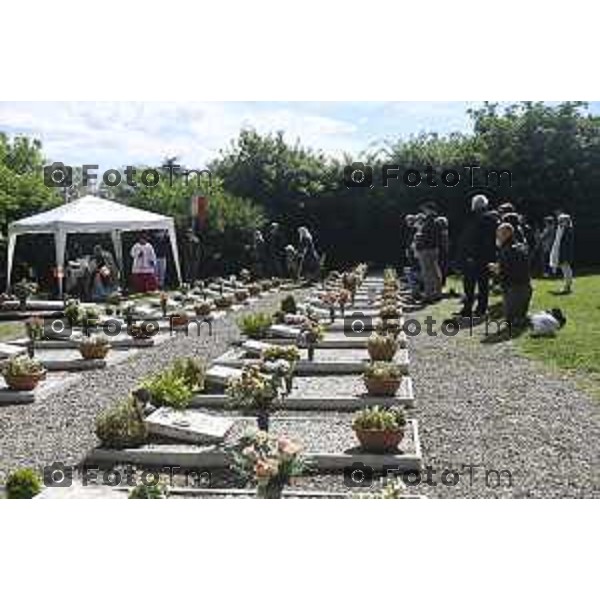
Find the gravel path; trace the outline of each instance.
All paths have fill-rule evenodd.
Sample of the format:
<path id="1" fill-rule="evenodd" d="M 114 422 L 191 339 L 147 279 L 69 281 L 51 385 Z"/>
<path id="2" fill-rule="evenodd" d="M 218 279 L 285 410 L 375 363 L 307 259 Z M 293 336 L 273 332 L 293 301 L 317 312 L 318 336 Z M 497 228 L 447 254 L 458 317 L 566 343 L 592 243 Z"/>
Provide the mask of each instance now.
<path id="1" fill-rule="evenodd" d="M 137 381 L 166 367 L 175 359 L 182 356 L 194 356 L 205 359 L 213 358 L 223 353 L 239 333 L 236 323 L 237 318 L 246 312 L 277 309 L 280 301 L 288 292 L 281 292 L 262 298 L 245 310 L 231 314 L 214 324 L 212 338 L 207 335 L 207 328 L 203 328 L 200 337 L 190 332 L 189 338 L 180 334 L 156 346 L 133 353 L 130 358 L 102 370 L 89 372 L 72 379 L 70 386 L 28 405 L 0 406 L 0 482 L 4 479 L 8 471 L 19 466 L 30 466 L 39 468 L 54 461 L 61 461 L 67 465 L 79 462 L 86 452 L 98 442 L 93 429 L 96 415 L 128 394 Z"/>
<path id="2" fill-rule="evenodd" d="M 421 335 L 410 339 L 409 344 L 417 405 L 415 413 L 419 420 L 421 440 L 425 463 L 439 472 L 432 477 L 439 482 L 443 469 L 450 467 L 463 472 L 457 485 L 418 486 L 425 495 L 443 497 L 474 497 L 565 498 L 600 497 L 600 404 L 580 390 L 569 377 L 552 371 L 544 365 L 519 356 L 512 341 L 498 344 L 480 344 L 484 332 L 474 328 L 472 337 L 467 330 L 454 337 Z M 449 313 L 453 306 L 448 302 L 432 312 L 437 319 L 441 312 Z M 512 486 L 506 473 L 499 478 L 492 471 L 508 470 L 512 477 Z M 421 321 L 432 311 L 414 313 Z M 486 486 L 486 469 L 490 472 Z M 462 465 L 478 465 L 471 468 Z"/>

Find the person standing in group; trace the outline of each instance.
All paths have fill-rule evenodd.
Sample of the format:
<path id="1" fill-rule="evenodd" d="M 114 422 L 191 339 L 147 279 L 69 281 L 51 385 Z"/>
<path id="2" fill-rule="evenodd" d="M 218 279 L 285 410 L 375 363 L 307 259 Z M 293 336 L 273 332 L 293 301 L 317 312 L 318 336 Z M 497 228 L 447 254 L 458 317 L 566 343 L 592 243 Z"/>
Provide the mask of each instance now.
<path id="1" fill-rule="evenodd" d="M 439 241 L 439 256 L 438 260 L 441 276 L 441 285 L 442 291 L 445 286 L 449 269 L 449 226 L 448 219 L 444 216 L 438 216 L 436 219 L 436 224 L 438 229 Z"/>
<path id="2" fill-rule="evenodd" d="M 320 265 L 319 256 L 315 247 L 313 238 L 307 227 L 298 227 L 299 243 L 299 247 L 298 251 L 299 259 L 299 276 L 305 278 L 310 281 L 318 281 L 320 272 Z"/>
<path id="3" fill-rule="evenodd" d="M 498 278 L 502 289 L 504 316 L 510 328 L 521 328 L 527 325 L 527 314 L 532 294 L 530 275 L 529 258 L 526 243 L 518 242 L 515 237 L 514 227 L 510 223 L 504 222 L 499 225 L 496 234 L 496 242 L 498 249 L 498 262 L 491 263 L 487 266 Z"/>
<path id="4" fill-rule="evenodd" d="M 289 244 L 285 247 L 286 263 L 286 277 L 290 279 L 296 280 L 298 278 L 299 262 L 299 258 L 298 253 L 296 249 L 293 245 Z"/>
<path id="5" fill-rule="evenodd" d="M 161 231 L 154 237 L 154 249 L 156 256 L 156 276 L 159 289 L 164 289 L 167 269 L 168 241 L 168 237 L 165 231 Z"/>
<path id="6" fill-rule="evenodd" d="M 572 265 L 574 260 L 574 235 L 573 226 L 571 218 L 568 214 L 560 214 L 557 219 L 557 226 L 555 236 L 550 254 L 550 266 L 556 272 L 560 267 L 565 285 L 560 293 L 567 294 L 571 293 L 573 277 Z"/>
<path id="7" fill-rule="evenodd" d="M 252 249 L 252 271 L 255 278 L 259 279 L 264 278 L 266 261 L 266 254 L 265 241 L 261 231 L 257 229 L 254 233 Z"/>
<path id="8" fill-rule="evenodd" d="M 415 244 L 416 256 L 419 262 L 421 272 L 423 280 L 423 302 L 435 302 L 441 298 L 442 284 L 442 276 L 438 262 L 439 258 L 440 239 L 439 228 L 436 222 L 436 216 L 432 207 L 426 207 L 421 227 L 415 236 Z"/>
<path id="9" fill-rule="evenodd" d="M 270 266 L 268 276 L 283 277 L 285 270 L 285 243 L 280 224 L 277 222 L 271 222 L 266 239 L 267 252 Z"/>
<path id="10" fill-rule="evenodd" d="M 544 218 L 544 226 L 540 235 L 540 244 L 542 255 L 544 276 L 549 277 L 552 275 L 552 269 L 550 265 L 550 256 L 555 237 L 556 237 L 556 221 L 553 215 L 549 215 Z"/>
<path id="11" fill-rule="evenodd" d="M 153 247 L 149 242 L 145 234 L 142 233 L 132 248 L 130 254 L 133 260 L 132 269 L 132 286 L 135 292 L 143 293 L 156 290 L 157 286 L 156 275 L 156 268 L 157 258 Z"/>
<path id="12" fill-rule="evenodd" d="M 413 214 L 409 214 L 404 217 L 404 224 L 406 228 L 406 232 L 404 250 L 405 259 L 407 267 L 405 271 L 410 289 L 413 297 L 417 297 L 421 290 L 421 283 L 417 260 L 415 255 L 414 240 L 417 231 L 416 226 L 417 220 L 417 216 Z"/>
<path id="13" fill-rule="evenodd" d="M 462 234 L 458 250 L 458 262 L 463 272 L 464 300 L 464 305 L 459 315 L 464 317 L 481 316 L 487 314 L 489 298 L 489 277 L 488 264 L 494 262 L 496 258 L 496 239 L 497 217 L 488 210 L 489 203 L 487 197 L 482 194 L 476 194 L 471 201 L 471 212 L 466 226 Z M 477 305 L 473 314 L 473 306 L 477 289 Z"/>

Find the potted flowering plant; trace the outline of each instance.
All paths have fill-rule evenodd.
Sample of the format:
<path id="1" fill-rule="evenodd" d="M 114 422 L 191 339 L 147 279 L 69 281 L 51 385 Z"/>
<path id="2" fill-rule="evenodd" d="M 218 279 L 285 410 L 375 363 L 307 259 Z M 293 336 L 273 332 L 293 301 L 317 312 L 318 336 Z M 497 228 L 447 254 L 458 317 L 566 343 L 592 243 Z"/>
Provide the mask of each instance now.
<path id="1" fill-rule="evenodd" d="M 83 337 L 79 343 L 79 349 L 82 356 L 85 360 L 100 359 L 105 358 L 110 349 L 110 344 L 108 338 L 102 334 L 97 334 L 95 335 L 87 336 Z"/>
<path id="2" fill-rule="evenodd" d="M 286 361 L 289 366 L 288 372 L 283 375 L 287 395 L 291 393 L 293 384 L 293 379 L 297 361 L 300 359 L 300 353 L 298 348 L 296 345 L 282 346 L 273 345 L 262 351 L 262 358 L 265 363 L 274 362 L 281 360 Z"/>
<path id="3" fill-rule="evenodd" d="M 26 322 L 26 331 L 28 339 L 27 350 L 30 358 L 34 358 L 35 346 L 35 341 L 42 339 L 44 328 L 44 320 L 39 317 L 35 316 L 30 318 Z"/>
<path id="4" fill-rule="evenodd" d="M 174 311 L 170 316 L 171 326 L 174 327 L 179 327 L 187 325 L 189 320 L 187 315 L 184 310 Z"/>
<path id="5" fill-rule="evenodd" d="M 321 297 L 322 302 L 329 308 L 330 317 L 330 321 L 332 324 L 335 320 L 335 307 L 339 300 L 339 297 L 337 293 L 333 291 L 329 291 L 322 294 Z"/>
<path id="6" fill-rule="evenodd" d="M 225 294 L 215 298 L 214 302 L 216 307 L 220 309 L 225 309 L 230 308 L 233 304 L 234 296 L 229 294 Z"/>
<path id="7" fill-rule="evenodd" d="M 256 296 L 260 294 L 262 290 L 262 286 L 258 283 L 251 283 L 248 287 L 249 292 L 251 296 Z"/>
<path id="8" fill-rule="evenodd" d="M 46 370 L 39 361 L 23 356 L 19 356 L 10 359 L 2 365 L 1 371 L 9 388 L 16 391 L 30 391 L 36 388 L 39 382 L 46 378 Z"/>
<path id="9" fill-rule="evenodd" d="M 354 303 L 355 294 L 359 284 L 359 280 L 357 274 L 354 272 L 350 271 L 344 273 L 342 277 L 342 286 L 349 291 L 351 298 L 351 302 Z"/>
<path id="10" fill-rule="evenodd" d="M 382 453 L 395 452 L 403 437 L 406 420 L 404 412 L 400 407 L 384 408 L 375 406 L 366 408 L 355 414 L 352 426 L 361 446 L 364 451 L 374 453 Z"/>
<path id="11" fill-rule="evenodd" d="M 257 484 L 257 497 L 263 499 L 277 499 L 281 498 L 283 490 L 290 482 L 291 478 L 302 474 L 306 465 L 301 456 L 301 447 L 287 438 L 271 436 L 263 431 L 243 436 L 231 449 L 233 469 L 245 478 Z"/>
<path id="12" fill-rule="evenodd" d="M 269 414 L 279 395 L 280 379 L 262 374 L 260 365 L 248 365 L 243 368 L 241 376 L 230 380 L 226 391 L 233 406 L 256 413 L 259 430 L 268 431 L 269 423 Z"/>
<path id="13" fill-rule="evenodd" d="M 234 296 L 236 301 L 240 303 L 242 303 L 249 299 L 249 292 L 245 289 L 236 289 L 234 292 Z"/>
<path id="14" fill-rule="evenodd" d="M 340 309 L 341 317 L 344 318 L 346 306 L 352 301 L 352 296 L 349 290 L 343 288 L 338 294 L 338 302 Z"/>
<path id="15" fill-rule="evenodd" d="M 397 392 L 400 386 L 402 379 L 402 373 L 400 367 L 394 363 L 388 362 L 375 362 L 368 366 L 363 376 L 363 380 L 370 396 L 394 396 Z"/>
<path id="16" fill-rule="evenodd" d="M 400 316 L 400 312 L 395 304 L 386 303 L 388 304 L 384 304 L 380 310 L 380 318 L 383 320 L 389 320 L 398 319 Z"/>
<path id="17" fill-rule="evenodd" d="M 22 311 L 26 311 L 26 304 L 29 297 L 35 294 L 38 290 L 38 286 L 35 282 L 31 282 L 23 279 L 19 282 L 13 286 L 13 292 L 19 301 L 20 305 L 19 309 Z"/>
<path id="18" fill-rule="evenodd" d="M 402 329 L 400 321 L 396 319 L 389 320 L 385 319 L 378 323 L 376 327 L 377 333 L 384 335 L 389 335 L 397 338 Z"/>
<path id="19" fill-rule="evenodd" d="M 383 361 L 388 362 L 393 360 L 398 348 L 398 343 L 395 337 L 391 335 L 372 334 L 367 341 L 367 347 L 370 359 L 373 361 Z"/>
<path id="20" fill-rule="evenodd" d="M 324 332 L 322 326 L 317 321 L 310 319 L 306 319 L 301 327 L 300 338 L 300 342 L 307 348 L 308 360 L 313 361 L 316 344 L 323 339 Z"/>
<path id="21" fill-rule="evenodd" d="M 194 311 L 197 316 L 208 316 L 212 310 L 212 306 L 211 302 L 207 301 L 202 301 L 204 302 L 199 302 L 194 304 Z"/>

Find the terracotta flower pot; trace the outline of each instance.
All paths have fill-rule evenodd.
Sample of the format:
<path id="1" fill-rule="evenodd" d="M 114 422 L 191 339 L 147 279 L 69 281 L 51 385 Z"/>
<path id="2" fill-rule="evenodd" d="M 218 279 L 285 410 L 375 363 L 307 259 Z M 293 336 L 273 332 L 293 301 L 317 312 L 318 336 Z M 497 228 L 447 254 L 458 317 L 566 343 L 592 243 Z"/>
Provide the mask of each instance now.
<path id="1" fill-rule="evenodd" d="M 397 451 L 398 446 L 404 435 L 404 429 L 394 430 L 369 430 L 354 428 L 355 433 L 363 450 L 367 452 L 375 453 L 379 454 L 384 453 L 393 453 Z"/>
<path id="2" fill-rule="evenodd" d="M 110 345 L 106 344 L 107 345 L 81 345 L 79 348 L 81 354 L 83 358 L 87 360 L 98 359 L 104 359 L 108 353 L 110 349 Z"/>
<path id="3" fill-rule="evenodd" d="M 188 317 L 184 315 L 172 315 L 171 318 L 171 322 L 173 327 L 177 327 L 184 326 L 188 324 Z"/>
<path id="4" fill-rule="evenodd" d="M 388 362 L 392 361 L 397 351 L 395 347 L 391 349 L 386 347 L 376 346 L 368 346 L 368 350 L 369 356 L 372 361 L 379 362 Z"/>
<path id="5" fill-rule="evenodd" d="M 9 388 L 16 391 L 31 391 L 36 388 L 40 381 L 44 380 L 46 376 L 46 370 L 37 373 L 21 375 L 13 375 L 5 374 L 4 377 Z"/>
<path id="6" fill-rule="evenodd" d="M 369 395 L 374 396 L 387 396 L 385 397 L 395 396 L 401 384 L 401 378 L 395 379 L 377 379 L 364 377 L 364 381 L 368 391 Z"/>

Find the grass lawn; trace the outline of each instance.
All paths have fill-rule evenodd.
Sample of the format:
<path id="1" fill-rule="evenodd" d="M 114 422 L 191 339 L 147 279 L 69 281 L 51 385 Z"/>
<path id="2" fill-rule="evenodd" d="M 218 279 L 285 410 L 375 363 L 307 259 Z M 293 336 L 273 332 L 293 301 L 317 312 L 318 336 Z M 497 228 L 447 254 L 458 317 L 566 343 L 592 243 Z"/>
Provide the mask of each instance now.
<path id="1" fill-rule="evenodd" d="M 25 336 L 25 328 L 23 322 L 0 322 L 0 341 L 4 342 L 20 338 Z"/>
<path id="2" fill-rule="evenodd" d="M 562 281 L 556 280 L 535 280 L 534 291 L 530 313 L 540 309 L 561 308 L 567 318 L 567 323 L 555 338 L 536 339 L 523 334 L 517 341 L 517 346 L 525 355 L 544 361 L 552 366 L 572 372 L 588 390 L 600 397 L 600 275 L 588 275 L 575 278 L 573 294 L 562 296 L 551 293 L 560 289 Z"/>

